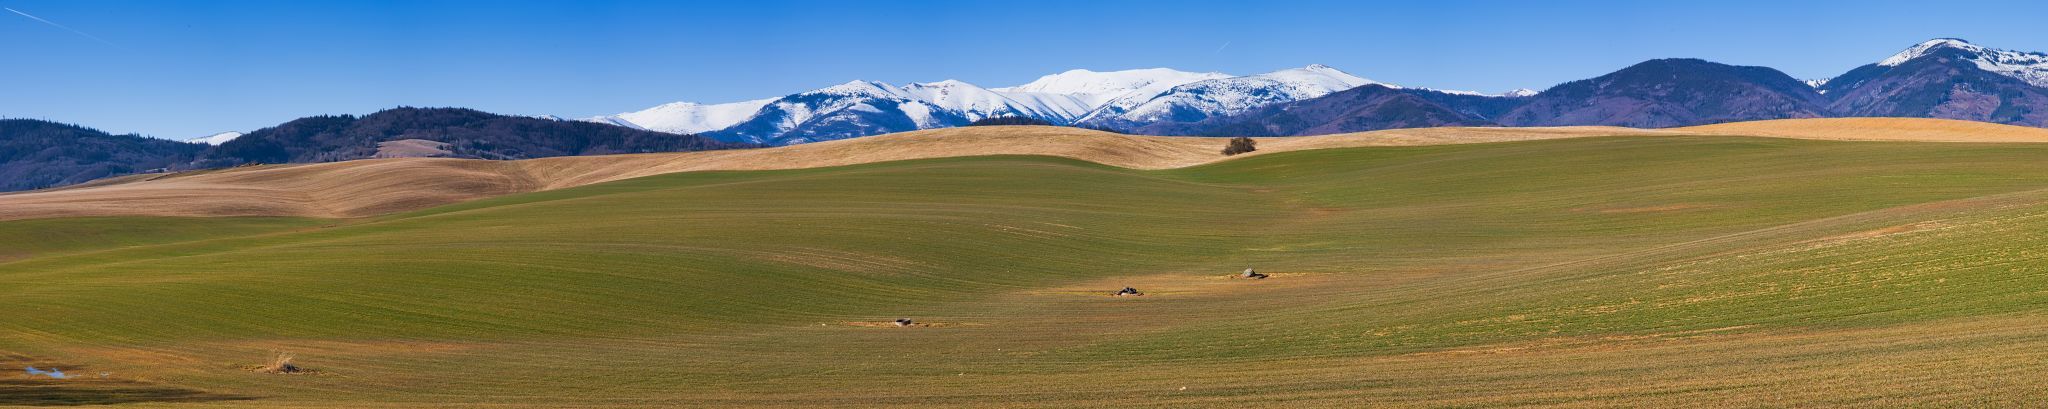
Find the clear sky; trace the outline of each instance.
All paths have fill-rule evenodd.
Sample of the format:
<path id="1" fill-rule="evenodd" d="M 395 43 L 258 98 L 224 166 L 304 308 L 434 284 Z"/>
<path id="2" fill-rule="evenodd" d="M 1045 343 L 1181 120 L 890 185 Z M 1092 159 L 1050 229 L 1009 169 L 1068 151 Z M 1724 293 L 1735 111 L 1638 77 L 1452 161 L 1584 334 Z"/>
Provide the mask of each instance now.
<path id="1" fill-rule="evenodd" d="M 0 116 L 50 119 L 180 140 L 228 130 L 247 131 L 314 114 L 363 114 L 394 106 L 462 106 L 500 113 L 581 117 L 635 110 L 672 101 L 716 103 L 776 96 L 861 79 L 900 83 L 957 79 L 988 87 L 1013 85 L 1068 69 L 1110 70 L 1155 67 L 1248 74 L 1322 63 L 1371 79 L 1411 86 L 1496 92 L 1592 77 L 1650 58 L 1693 57 L 1734 64 L 1771 66 L 1801 78 L 1830 77 L 1933 37 L 1958 37 L 1993 48 L 2048 51 L 2048 2 L 1822 1 L 1473 1 L 1331 2 L 1307 1 L 744 1 L 198 1 L 0 0 L 2 6 L 46 21 L 0 10 Z"/>

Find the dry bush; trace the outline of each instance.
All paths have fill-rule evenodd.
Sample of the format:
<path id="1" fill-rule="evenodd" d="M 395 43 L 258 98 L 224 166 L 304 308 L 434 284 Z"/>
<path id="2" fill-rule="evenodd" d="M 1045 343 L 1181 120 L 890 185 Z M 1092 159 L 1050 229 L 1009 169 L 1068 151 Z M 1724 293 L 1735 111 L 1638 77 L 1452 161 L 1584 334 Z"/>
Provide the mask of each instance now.
<path id="1" fill-rule="evenodd" d="M 1256 150 L 1255 143 L 1251 138 L 1239 136 L 1231 139 L 1226 147 L 1221 153 L 1227 156 L 1233 156 L 1237 154 L 1252 152 Z"/>
<path id="2" fill-rule="evenodd" d="M 294 363 L 294 355 L 287 352 L 277 352 L 268 364 L 258 367 L 256 371 L 265 373 L 280 374 L 292 374 L 309 373 L 310 371 L 299 366 Z"/>

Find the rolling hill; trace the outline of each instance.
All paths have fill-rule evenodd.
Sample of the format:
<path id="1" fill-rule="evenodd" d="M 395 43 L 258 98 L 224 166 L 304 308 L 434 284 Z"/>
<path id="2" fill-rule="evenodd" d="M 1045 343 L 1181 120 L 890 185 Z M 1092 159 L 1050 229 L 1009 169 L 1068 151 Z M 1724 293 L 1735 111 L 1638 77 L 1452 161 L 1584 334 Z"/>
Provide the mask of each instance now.
<path id="1" fill-rule="evenodd" d="M 1123 135 L 1068 127 L 1018 126 L 948 128 L 831 142 L 759 149 L 647 154 L 561 157 L 508 161 L 438 158 L 394 158 L 311 164 L 274 165 L 114 178 L 65 189 L 0 194 L 0 220 L 92 216 L 245 216 L 366 217 L 518 193 L 559 189 L 676 172 L 798 169 L 965 156 L 1028 155 L 1061 157 L 1132 169 L 1171 169 L 1281 152 L 1349 147 L 1438 145 L 1587 137 L 1702 134 L 1826 140 L 1877 140 L 1943 142 L 2048 142 L 2048 129 L 1947 120 L 1899 118 L 1856 118 L 1761 121 L 1661 130 L 1606 127 L 1504 128 L 1417 128 L 1306 137 L 1260 138 L 1257 153 L 1229 157 L 1218 154 L 1226 139 Z"/>
<path id="2" fill-rule="evenodd" d="M 654 154 L 563 157 L 510 161 L 416 158 L 378 159 L 327 163 L 262 166 L 119 178 L 67 189 L 0 194 L 0 219 L 94 216 L 253 216 L 364 217 L 517 193 L 565 188 L 660 174 L 691 171 L 795 169 L 962 156 L 1015 155 L 1057 156 L 1134 169 L 1165 169 L 1197 165 L 1231 158 L 1219 154 L 1226 140 L 1210 138 L 1131 136 L 1068 127 L 1016 126 L 937 129 L 859 139 L 773 148 Z M 1474 129 L 1440 128 L 1263 140 L 1258 154 L 1338 147 L 1424 145 L 1659 133 L 1625 128 L 1564 128 Z"/>
<path id="3" fill-rule="evenodd" d="M 1895 124 L 1791 121 L 1608 136 L 1632 131 L 1480 129 L 1269 140 L 1257 154 L 1222 161 L 1162 139 L 1076 133 L 1060 147 L 962 152 L 964 134 L 911 134 L 772 150 L 621 156 L 614 161 L 668 161 L 665 169 L 638 174 L 575 157 L 503 162 L 411 158 L 350 163 L 513 165 L 556 188 L 360 218 L 256 217 L 71 217 L 0 221 L 0 291 L 13 305 L 0 319 L 0 365 L 62 369 L 75 379 L 14 378 L 0 384 L 0 405 L 135 404 L 189 407 L 1107 407 L 1734 406 L 2021 406 L 2041 400 L 2047 329 L 2037 308 L 2048 294 L 2040 251 L 2048 230 L 2048 144 L 1812 140 L 1718 135 L 1765 130 L 1797 138 L 1868 139 L 1861 130 Z M 1922 138 L 1958 141 L 2048 140 L 2002 133 L 2041 130 L 1917 121 Z M 251 372 L 281 351 L 315 373 L 295 376 Z M 1045 141 L 1046 128 L 985 127 L 974 137 Z M 779 155 L 782 164 L 713 165 L 709 155 Z M 807 163 L 799 148 L 834 149 L 860 163 Z M 190 179 L 343 165 L 318 163 L 177 176 Z M 132 188 L 160 181 L 124 181 L 52 192 Z M 1263 281 L 1227 278 L 1248 265 L 1272 275 Z M 391 169 L 332 180 L 390 178 L 417 170 Z M 664 173 L 693 166 L 706 170 L 780 166 L 785 169 Z M 1107 296 L 1128 285 L 1145 296 Z"/>

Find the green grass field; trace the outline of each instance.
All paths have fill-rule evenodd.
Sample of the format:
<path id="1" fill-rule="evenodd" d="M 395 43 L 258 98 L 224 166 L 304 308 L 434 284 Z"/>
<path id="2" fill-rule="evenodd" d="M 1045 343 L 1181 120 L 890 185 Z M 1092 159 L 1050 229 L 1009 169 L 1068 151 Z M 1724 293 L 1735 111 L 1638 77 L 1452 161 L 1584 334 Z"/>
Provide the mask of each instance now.
<path id="1" fill-rule="evenodd" d="M 792 171 L 682 173 L 478 201 L 370 219 L 115 218 L 0 221 L 0 400 L 0 405 L 134 404 L 185 407 L 873 407 L 930 405 L 1003 407 L 1760 406 L 2023 406 L 2048 401 L 2048 145 L 1830 142 L 1722 137 L 1626 137 L 1423 147 L 1339 149 L 1282 153 L 1171 171 L 1135 171 L 1042 156 L 956 158 Z M 280 375 L 249 371 L 283 350 L 316 374 Z M 62 368 L 78 378 L 57 381 L 23 375 L 20 365 Z M 1227 278 L 1248 265 L 1275 276 L 1264 281 Z M 932 326 L 898 328 L 880 323 L 907 317 Z M 1147 296 L 1107 297 L 1127 285 Z"/>

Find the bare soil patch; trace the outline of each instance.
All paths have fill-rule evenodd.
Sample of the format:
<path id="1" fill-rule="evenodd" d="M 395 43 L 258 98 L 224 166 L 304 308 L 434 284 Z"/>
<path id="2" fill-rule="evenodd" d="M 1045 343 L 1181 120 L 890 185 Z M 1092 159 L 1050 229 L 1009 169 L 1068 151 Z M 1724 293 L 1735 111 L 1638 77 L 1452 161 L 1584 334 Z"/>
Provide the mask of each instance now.
<path id="1" fill-rule="evenodd" d="M 406 139 L 399 140 L 379 142 L 377 151 L 372 157 L 377 158 L 410 158 L 447 156 L 453 153 L 446 149 L 450 144 L 442 142 L 420 139 Z"/>

